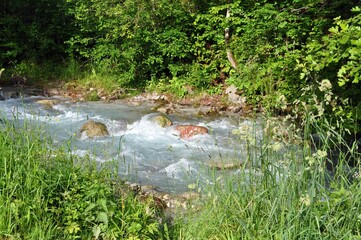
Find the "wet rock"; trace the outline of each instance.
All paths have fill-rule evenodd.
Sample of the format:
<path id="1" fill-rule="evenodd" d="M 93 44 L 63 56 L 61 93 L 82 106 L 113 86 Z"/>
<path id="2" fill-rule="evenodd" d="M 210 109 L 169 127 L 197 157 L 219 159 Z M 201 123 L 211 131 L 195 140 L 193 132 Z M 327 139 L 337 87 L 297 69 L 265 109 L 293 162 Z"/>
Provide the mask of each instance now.
<path id="1" fill-rule="evenodd" d="M 186 200 L 192 200 L 199 199 L 201 195 L 197 192 L 185 192 L 181 194 L 180 197 L 184 198 Z"/>
<path id="2" fill-rule="evenodd" d="M 10 92 L 9 97 L 10 98 L 15 98 L 13 99 L 19 98 L 23 95 L 22 94 L 18 92 Z"/>
<path id="3" fill-rule="evenodd" d="M 173 125 L 172 121 L 170 119 L 163 115 L 157 115 L 159 116 L 155 116 L 154 119 L 154 120 L 159 126 L 164 127 L 169 127 Z"/>
<path id="4" fill-rule="evenodd" d="M 188 125 L 177 125 L 175 129 L 179 132 L 179 136 L 182 138 L 189 138 L 195 135 L 202 134 L 206 134 L 208 133 L 208 129 L 207 128 L 202 126 Z"/>
<path id="5" fill-rule="evenodd" d="M 59 89 L 57 88 L 50 88 L 45 91 L 47 96 L 56 96 L 65 95 L 65 93 Z"/>
<path id="6" fill-rule="evenodd" d="M 166 107 L 161 107 L 156 110 L 159 112 L 165 114 L 170 114 L 175 112 L 173 107 L 168 106 Z"/>
<path id="7" fill-rule="evenodd" d="M 50 108 L 59 103 L 57 100 L 45 99 L 41 99 L 43 100 L 38 100 L 37 103 L 44 105 L 46 107 Z"/>
<path id="8" fill-rule="evenodd" d="M 199 115 L 202 116 L 213 117 L 211 118 L 217 117 L 221 115 L 220 113 L 217 109 L 213 108 L 209 109 L 208 111 L 204 112 L 199 112 L 198 116 Z"/>
<path id="9" fill-rule="evenodd" d="M 228 100 L 229 102 L 243 106 L 246 105 L 246 98 L 239 95 L 237 89 L 233 84 L 226 89 L 226 94 L 228 94 Z"/>
<path id="10" fill-rule="evenodd" d="M 81 127 L 80 132 L 80 133 L 84 133 L 90 138 L 98 137 L 109 136 L 109 133 L 107 128 L 105 124 L 98 122 L 92 121 L 94 120 L 90 120 L 87 122 Z"/>
<path id="11" fill-rule="evenodd" d="M 242 110 L 243 106 L 241 105 L 238 105 L 234 106 L 229 106 L 227 110 L 233 113 L 238 113 Z"/>

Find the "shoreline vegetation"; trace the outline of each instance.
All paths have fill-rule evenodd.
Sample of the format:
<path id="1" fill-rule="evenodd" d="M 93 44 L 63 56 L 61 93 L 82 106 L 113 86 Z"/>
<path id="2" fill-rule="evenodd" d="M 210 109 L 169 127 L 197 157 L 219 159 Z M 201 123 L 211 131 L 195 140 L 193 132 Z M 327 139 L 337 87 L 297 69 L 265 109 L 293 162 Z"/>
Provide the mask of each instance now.
<path id="1" fill-rule="evenodd" d="M 16 119 L 4 119 L 0 114 L 0 240 L 25 239 L 361 239 L 361 155 L 360 151 L 361 89 L 361 15 L 360 0 L 310 1 L 289 0 L 283 1 L 180 1 L 162 0 L 158 1 L 128 0 L 117 3 L 111 0 L 46 0 L 31 2 L 23 0 L 6 0 L 1 4 L 0 26 L 3 30 L 0 40 L 0 87 L 41 88 L 47 96 L 62 95 L 77 101 L 107 101 L 135 98 L 159 102 L 158 111 L 169 112 L 174 104 L 198 107 L 209 106 L 208 115 L 232 112 L 245 116 L 260 112 L 264 115 L 263 138 L 259 140 L 253 128 L 238 128 L 233 131 L 246 146 L 247 156 L 246 163 L 238 166 L 239 174 L 228 178 L 218 178 L 204 190 L 190 185 L 192 191 L 201 193 L 201 197 L 187 202 L 189 207 L 186 212 L 168 213 L 161 199 L 138 195 L 117 176 L 111 163 L 99 168 L 92 159 L 80 158 L 70 154 L 66 146 L 54 150 L 45 132 L 26 122 L 16 125 Z"/>
<path id="2" fill-rule="evenodd" d="M 308 121 L 303 122 L 302 130 L 292 123 L 291 117 L 283 117 L 283 123 L 266 116 L 262 140 L 251 127 L 235 129 L 232 133 L 238 135 L 241 142 L 246 142 L 248 154 L 247 162 L 239 166 L 239 172 L 236 176 L 215 179 L 213 184 L 202 190 L 193 185 L 189 189 L 202 197 L 190 198 L 185 204 L 189 207 L 168 210 L 164 201 L 155 194 L 146 195 L 138 186 L 131 186 L 116 176 L 115 164 L 109 163 L 99 168 L 92 159 L 77 157 L 67 152 L 66 148 L 53 149 L 45 133 L 26 122 L 18 126 L 7 119 L 2 120 L 0 133 L 1 171 L 0 182 L 1 186 L 0 203 L 3 210 L 0 214 L 0 236 L 4 239 L 191 239 L 255 239 L 276 238 L 299 239 L 321 239 L 340 238 L 353 239 L 361 236 L 361 205 L 358 200 L 361 196 L 360 179 L 360 157 L 359 142 L 347 142 L 343 133 L 331 125 L 327 126 L 328 132 L 323 132 L 324 126 L 318 125 L 321 119 L 317 112 L 310 112 Z M 313 135 L 307 130 L 319 128 L 318 135 Z M 325 87 L 324 94 L 330 95 L 333 89 Z M 323 124 L 329 124 L 325 116 Z M 301 148 L 294 148 L 296 142 Z"/>

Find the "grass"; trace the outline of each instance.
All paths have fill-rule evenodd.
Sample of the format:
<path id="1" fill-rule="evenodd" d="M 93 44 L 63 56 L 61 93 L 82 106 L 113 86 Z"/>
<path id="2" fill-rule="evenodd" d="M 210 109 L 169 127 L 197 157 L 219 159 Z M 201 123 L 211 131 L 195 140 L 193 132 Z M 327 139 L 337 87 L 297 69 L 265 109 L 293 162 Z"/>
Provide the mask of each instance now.
<path id="1" fill-rule="evenodd" d="M 333 131 L 331 125 L 319 130 L 320 135 L 324 134 L 322 146 L 317 150 L 312 147 L 309 130 L 305 130 L 306 139 L 301 140 L 289 135 L 293 132 L 283 126 L 271 126 L 264 126 L 264 138 L 258 139 L 261 144 L 255 144 L 258 137 L 251 129 L 239 129 L 233 132 L 239 135 L 240 141 L 247 144 L 247 164 L 243 164 L 236 176 L 216 179 L 214 184 L 203 190 L 203 197 L 197 208 L 177 217 L 173 226 L 159 224 L 156 214 L 149 214 L 149 204 L 139 202 L 132 194 L 125 192 L 111 165 L 99 169 L 91 159 L 83 158 L 76 158 L 63 149 L 53 150 L 40 129 L 30 130 L 26 123 L 21 125 L 5 121 L 0 134 L 0 239 L 198 239 L 361 239 L 361 183 L 360 154 L 356 148 L 350 148 L 340 132 Z M 326 165 L 331 159 L 338 164 L 331 173 L 327 170 Z M 349 156 L 356 159 L 357 166 L 351 169 L 346 167 L 350 161 Z M 332 159 L 331 153 L 343 148 L 347 151 L 337 155 L 337 159 Z M 304 129 L 319 129 L 316 125 Z M 297 148 L 292 140 L 300 141 Z"/>
<path id="2" fill-rule="evenodd" d="M 40 137 L 39 130 L 29 130 L 26 125 L 11 124 L 6 121 L 0 132 L 0 239 L 151 239 L 161 239 L 164 233 L 161 229 L 161 225 L 151 210 L 154 209 L 147 203 L 141 203 L 125 188 L 109 168 L 105 167 L 100 170 L 90 159 L 77 159 L 63 150 L 51 150 L 46 139 Z"/>
<path id="3" fill-rule="evenodd" d="M 206 190 L 208 197 L 204 197 L 201 209 L 189 213 L 179 220 L 177 227 L 179 232 L 180 239 L 361 239 L 361 198 L 360 165 L 352 170 L 343 167 L 349 161 L 344 154 L 339 154 L 337 169 L 333 173 L 326 171 L 326 162 L 334 145 L 329 141 L 325 142 L 320 150 L 313 150 L 306 144 L 301 148 L 295 148 L 290 144 L 283 143 L 282 150 L 273 147 L 275 139 L 270 139 L 267 135 L 261 142 L 261 147 L 252 147 L 253 151 L 259 151 L 259 154 L 249 154 L 249 156 L 261 156 L 256 159 L 251 157 L 250 160 L 254 169 L 259 168 L 258 174 L 250 174 L 247 168 L 241 168 L 239 174 L 235 177 L 218 180 Z M 360 154 L 353 150 L 353 157 L 360 159 Z M 334 133 L 334 138 L 340 138 L 339 133 Z M 260 163 L 257 167 L 254 163 Z M 248 136 L 239 135 L 243 138 Z"/>

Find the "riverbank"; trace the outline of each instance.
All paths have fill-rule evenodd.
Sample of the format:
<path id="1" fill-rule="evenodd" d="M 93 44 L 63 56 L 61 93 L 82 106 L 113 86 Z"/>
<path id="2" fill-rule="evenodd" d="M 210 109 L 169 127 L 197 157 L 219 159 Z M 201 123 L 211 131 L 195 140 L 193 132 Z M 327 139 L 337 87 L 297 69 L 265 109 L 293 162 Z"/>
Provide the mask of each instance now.
<path id="1" fill-rule="evenodd" d="M 358 200 L 361 196 L 360 185 L 359 168 L 344 168 L 348 163 L 350 156 L 359 159 L 358 149 L 350 149 L 346 154 L 338 156 L 338 169 L 330 174 L 325 165 L 331 160 L 327 153 L 333 148 L 332 139 L 341 139 L 342 133 L 330 132 L 333 137 L 324 139 L 322 148 L 313 151 L 306 141 L 302 148 L 295 148 L 290 142 L 289 135 L 282 135 L 287 130 L 281 126 L 271 125 L 261 131 L 267 132 L 261 139 L 252 126 L 240 127 L 231 133 L 239 136 L 239 142 L 232 147 L 246 153 L 245 164 L 239 165 L 235 173 L 224 176 L 215 176 L 214 181 L 201 189 L 197 183 L 188 186 L 196 193 L 201 192 L 204 197 L 186 203 L 189 210 L 178 215 L 171 215 L 172 219 L 163 218 L 165 205 L 162 198 L 169 198 L 166 193 L 157 192 L 151 195 L 155 190 L 151 187 L 129 184 L 123 184 L 122 180 L 115 182 L 114 165 L 110 164 L 99 170 L 89 157 L 79 158 L 67 152 L 52 150 L 47 147 L 47 141 L 38 137 L 45 136 L 32 128 L 25 128 L 23 133 L 10 124 L 0 133 L 1 171 L 1 187 L 0 202 L 5 210 L 1 212 L 0 237 L 14 239 L 95 238 L 186 239 L 269 239 L 276 238 L 299 239 L 319 239 L 342 238 L 352 239 L 361 237 L 359 215 L 361 208 Z M 276 128 L 282 130 L 280 135 L 275 135 L 270 131 Z M 134 100 L 144 101 L 146 97 L 137 94 Z M 134 192 L 142 193 L 135 196 Z"/>
<path id="2" fill-rule="evenodd" d="M 121 179 L 111 173 L 114 171 L 106 168 L 98 169 L 94 161 L 86 158 L 79 158 L 62 149 L 56 150 L 48 146 L 48 142 L 40 129 L 26 129 L 18 128 L 12 124 L 5 121 L 1 123 L 0 140 L 0 203 L 1 207 L 0 216 L 0 239 L 73 239 L 77 238 L 84 239 L 128 239 L 132 238 L 149 239 L 158 239 L 169 233 L 165 229 L 165 223 L 160 223 L 158 217 L 162 217 L 152 199 L 142 202 L 129 190 Z"/>
<path id="3" fill-rule="evenodd" d="M 164 114 L 173 113 L 178 107 L 186 107 L 200 109 L 199 114 L 207 116 L 230 115 L 235 115 L 250 116 L 257 113 L 264 112 L 264 108 L 260 105 L 256 106 L 247 103 L 247 99 L 243 97 L 239 94 L 234 86 L 224 86 L 222 91 L 217 94 L 209 94 L 205 91 L 196 93 L 190 90 L 189 94 L 182 97 L 176 95 L 169 92 L 164 93 L 140 91 L 139 89 L 119 88 L 114 87 L 109 89 L 107 86 L 95 86 L 77 81 L 54 81 L 56 82 L 42 83 L 31 86 L 24 85 L 20 87 L 26 89 L 41 89 L 37 92 L 43 91 L 44 96 L 54 97 L 59 96 L 71 99 L 73 102 L 90 101 L 96 101 L 111 102 L 117 100 L 122 100 L 135 103 L 150 102 L 157 104 L 156 110 Z"/>
<path id="4" fill-rule="evenodd" d="M 177 178 L 173 179 L 172 174 L 180 175 L 184 173 L 184 178 L 189 178 L 186 173 L 186 166 L 192 165 L 197 170 L 209 169 L 236 169 L 240 164 L 226 163 L 227 159 L 215 156 L 211 158 L 215 154 L 213 148 L 213 134 L 203 139 L 199 138 L 194 141 L 184 141 L 176 137 L 175 126 L 167 128 L 160 128 L 153 118 L 162 115 L 155 112 L 164 106 L 163 100 L 159 100 L 158 95 L 152 95 L 148 98 L 138 95 L 133 98 L 120 100 L 92 102 L 76 101 L 64 95 L 56 94 L 51 96 L 45 91 L 35 91 L 31 88 L 9 88 L 3 88 L 2 94 L 10 101 L 4 101 L 2 107 L 5 112 L 10 112 L 9 117 L 15 115 L 20 117 L 19 121 L 37 119 L 44 119 L 41 124 L 57 146 L 61 143 L 68 144 L 69 149 L 75 149 L 75 155 L 86 152 L 101 165 L 105 162 L 111 162 L 120 161 L 116 165 L 121 168 L 123 175 L 133 163 L 135 167 L 126 179 L 131 182 L 125 185 L 130 191 L 135 192 L 140 199 L 153 198 L 165 205 L 166 210 L 171 215 L 175 212 L 191 208 L 194 202 L 200 198 L 200 194 L 197 189 L 187 189 L 188 181 L 193 184 L 199 180 L 190 178 L 186 181 Z M 212 120 L 206 120 L 203 111 L 207 111 L 211 106 L 202 106 L 198 108 L 172 103 L 172 119 L 177 124 L 189 124 L 187 118 L 204 125 Z M 110 136 L 102 139 L 88 139 L 79 133 L 82 125 L 87 121 L 88 117 L 106 124 L 111 132 Z M 227 126 L 221 126 L 221 122 L 215 121 L 210 129 L 213 133 L 217 132 L 217 138 L 227 139 L 229 131 L 238 126 L 234 124 L 232 129 L 226 129 Z M 168 154 L 172 146 L 178 153 Z M 123 142 L 125 138 L 128 144 L 125 151 Z M 141 141 L 144 150 L 139 150 L 138 146 Z M 40 92 L 41 96 L 33 97 L 36 93 Z M 135 136 L 137 140 L 131 144 Z M 215 120 L 217 116 L 210 116 Z M 217 143 L 218 148 L 223 146 Z M 148 169 L 143 167 L 151 165 Z M 123 155 L 133 151 L 134 153 Z M 197 153 L 199 148 L 203 149 Z M 112 143 L 116 143 L 114 148 Z M 151 150 L 156 148 L 156 152 Z"/>

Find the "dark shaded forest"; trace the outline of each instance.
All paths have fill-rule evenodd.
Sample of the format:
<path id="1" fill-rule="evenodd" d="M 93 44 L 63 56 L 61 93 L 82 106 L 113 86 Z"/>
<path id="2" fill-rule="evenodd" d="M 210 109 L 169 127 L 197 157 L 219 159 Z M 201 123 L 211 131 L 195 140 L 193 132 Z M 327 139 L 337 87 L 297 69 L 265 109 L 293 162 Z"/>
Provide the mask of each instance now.
<path id="1" fill-rule="evenodd" d="M 118 86 L 125 86 L 174 93 L 180 97 L 186 96 L 190 89 L 216 94 L 221 94 L 225 86 L 234 85 L 243 96 L 247 97 L 249 103 L 275 107 L 279 104 L 279 99 L 286 99 L 288 106 L 301 98 L 305 87 L 315 86 L 312 94 L 320 95 L 318 88 L 323 80 L 328 80 L 332 86 L 332 97 L 337 96 L 338 101 L 343 103 L 347 100 L 346 106 L 338 108 L 338 102 L 326 106 L 326 111 L 351 119 L 359 118 L 360 107 L 359 96 L 360 92 L 361 52 L 361 12 L 359 0 L 349 1 L 344 0 L 330 1 L 326 0 L 248 1 L 198 1 L 140 0 L 133 1 L 97 0 L 36 0 L 6 0 L 1 3 L 1 13 L 0 62 L 6 70 L 3 75 L 28 77 L 33 82 L 45 77 L 49 81 L 63 77 L 56 69 L 62 65 L 68 72 L 77 71 L 110 78 L 112 83 Z M 31 74 L 29 70 L 35 66 L 48 66 L 43 69 L 53 74 Z"/>

